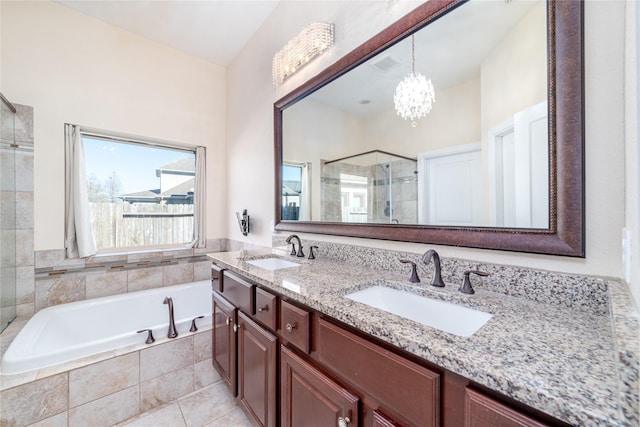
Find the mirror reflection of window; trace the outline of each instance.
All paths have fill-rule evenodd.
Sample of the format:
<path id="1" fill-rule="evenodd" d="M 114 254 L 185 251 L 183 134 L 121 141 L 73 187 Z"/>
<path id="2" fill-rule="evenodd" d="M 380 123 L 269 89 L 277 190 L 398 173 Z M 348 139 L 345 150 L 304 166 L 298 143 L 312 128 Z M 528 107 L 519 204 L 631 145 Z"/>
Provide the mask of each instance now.
<path id="1" fill-rule="evenodd" d="M 302 190 L 302 166 L 297 165 L 285 164 L 283 167 L 282 190 L 282 220 L 298 220 L 300 212 L 300 202 Z"/>

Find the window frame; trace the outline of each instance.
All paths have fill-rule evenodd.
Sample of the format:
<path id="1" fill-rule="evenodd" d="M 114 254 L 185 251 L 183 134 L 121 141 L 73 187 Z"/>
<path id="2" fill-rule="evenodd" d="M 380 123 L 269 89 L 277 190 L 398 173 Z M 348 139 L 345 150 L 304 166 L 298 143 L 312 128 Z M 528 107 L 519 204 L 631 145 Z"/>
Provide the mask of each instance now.
<path id="1" fill-rule="evenodd" d="M 126 144 L 145 147 L 169 150 L 188 153 L 193 153 L 197 165 L 197 150 L 199 146 L 164 140 L 109 131 L 88 128 L 80 125 L 80 137 L 84 144 L 84 138 L 86 137 L 97 140 L 102 140 L 108 142 Z M 154 245 L 122 246 L 103 248 L 96 247 L 97 251 L 95 256 L 109 256 L 121 254 L 154 253 L 166 251 L 186 250 L 190 250 L 193 246 L 195 242 L 193 238 L 190 241 L 182 243 L 170 243 Z M 194 207 L 194 220 L 192 232 L 195 234 L 196 223 L 195 222 L 195 204 Z M 194 173 L 195 178 L 197 175 L 197 169 Z M 194 204 L 196 195 L 194 193 Z M 206 221 L 206 217 L 201 220 Z"/>

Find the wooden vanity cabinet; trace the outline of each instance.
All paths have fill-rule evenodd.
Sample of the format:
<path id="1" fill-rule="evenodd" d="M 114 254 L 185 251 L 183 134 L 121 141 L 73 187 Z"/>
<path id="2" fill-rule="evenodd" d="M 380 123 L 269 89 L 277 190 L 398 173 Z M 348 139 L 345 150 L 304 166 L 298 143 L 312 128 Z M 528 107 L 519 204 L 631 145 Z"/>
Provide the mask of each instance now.
<path id="1" fill-rule="evenodd" d="M 550 425 L 541 422 L 506 404 L 482 393 L 472 388 L 467 387 L 465 393 L 465 427 L 547 427 Z"/>
<path id="2" fill-rule="evenodd" d="M 250 315 L 254 315 L 255 299 L 255 285 L 241 277 L 231 272 L 225 270 L 223 273 L 223 288 L 222 295 L 231 303 L 245 313 Z"/>
<path id="3" fill-rule="evenodd" d="M 263 427 L 277 427 L 278 371 L 278 337 L 253 319 L 256 301 L 256 285 L 241 277 L 224 269 L 220 276 L 223 286 L 213 292 L 213 364 L 247 414 L 252 418 L 256 425 Z M 267 325 L 275 325 L 276 296 L 263 291 L 259 294 L 259 301 L 263 310 L 255 318 Z"/>
<path id="4" fill-rule="evenodd" d="M 395 423 L 394 421 L 388 418 L 379 412 L 374 410 L 373 414 L 373 418 L 372 427 L 400 427 L 400 425 Z"/>
<path id="5" fill-rule="evenodd" d="M 310 353 L 311 345 L 311 313 L 307 310 L 298 307 L 288 302 L 283 300 L 280 305 L 280 332 L 282 339 L 306 354 Z"/>
<path id="6" fill-rule="evenodd" d="M 263 324 L 268 328 L 274 331 L 277 329 L 277 315 L 278 297 L 260 288 L 255 288 L 255 313 L 254 318 Z"/>
<path id="7" fill-rule="evenodd" d="M 237 308 L 224 299 L 216 291 L 213 294 L 213 352 L 212 357 L 213 365 L 230 388 L 233 396 L 237 396 L 237 383 L 236 379 L 237 369 L 237 363 L 236 350 L 237 346 L 236 335 Z"/>
<path id="8" fill-rule="evenodd" d="M 223 273 L 224 269 L 212 263 L 211 272 L 212 290 L 222 292 L 223 288 L 222 287 L 222 281 Z"/>
<path id="9" fill-rule="evenodd" d="M 242 277 L 222 269 L 219 274 L 221 287 L 213 295 L 213 363 L 245 411 L 259 427 L 326 427 L 344 425 L 351 427 L 522 427 L 567 426 L 545 414 L 487 390 L 458 375 L 426 363 L 417 363 L 415 358 L 352 328 L 303 306 L 259 287 Z"/>
<path id="10" fill-rule="evenodd" d="M 362 397 L 368 401 L 377 404 L 372 408 L 380 413 L 368 425 L 401 425 L 420 427 L 435 427 L 440 425 L 440 373 L 417 364 L 337 325 L 324 319 L 318 319 L 317 357 L 320 363 L 330 371 L 362 393 Z M 380 411 L 389 416 L 386 420 Z"/>
<path id="11" fill-rule="evenodd" d="M 243 313 L 239 311 L 238 316 L 238 401 L 260 426 L 269 427 L 276 427 L 277 389 L 277 363 L 278 341 L 277 337 L 253 321 Z"/>
<path id="12" fill-rule="evenodd" d="M 313 365 L 283 345 L 281 351 L 281 376 L 280 380 L 281 394 L 281 427 L 296 427 L 339 426 L 340 419 L 348 426 L 358 426 L 358 408 L 359 398 L 348 390 L 340 385 Z"/>

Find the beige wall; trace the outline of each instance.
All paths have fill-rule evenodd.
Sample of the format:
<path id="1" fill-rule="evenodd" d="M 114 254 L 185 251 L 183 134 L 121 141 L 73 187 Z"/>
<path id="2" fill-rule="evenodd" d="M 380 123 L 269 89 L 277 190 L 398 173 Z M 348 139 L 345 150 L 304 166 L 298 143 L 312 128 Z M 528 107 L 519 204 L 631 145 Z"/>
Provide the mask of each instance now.
<path id="1" fill-rule="evenodd" d="M 543 2 L 527 13 L 501 42 L 487 57 L 481 65 L 481 90 L 482 98 L 481 114 L 483 147 L 487 146 L 487 133 L 494 127 L 513 117 L 513 115 L 547 99 L 547 52 L 545 28 L 546 16 L 546 6 Z"/>
<path id="2" fill-rule="evenodd" d="M 318 72 L 394 20 L 398 16 L 385 10 L 382 2 L 342 2 L 310 3 L 282 2 L 228 69 L 228 165 L 228 191 L 229 209 L 249 207 L 255 221 L 261 224 L 245 239 L 256 244 L 269 245 L 272 237 L 267 223 L 274 218 L 273 183 L 273 167 L 269 159 L 273 157 L 273 102 Z M 439 247 L 440 254 L 474 260 L 621 278 L 620 232 L 624 224 L 624 196 L 623 74 L 624 2 L 591 1 L 585 3 L 586 178 L 586 258 L 582 259 L 451 247 Z M 275 90 L 271 85 L 269 73 L 271 57 L 292 36 L 311 20 L 323 19 L 336 23 L 336 44 L 326 55 L 306 67 L 282 88 Z M 317 237 L 326 240 L 357 243 L 364 245 L 421 252 L 433 245 L 325 236 Z M 237 226 L 229 222 L 229 237 L 238 238 Z M 338 12 L 337 8 L 345 8 L 346 15 Z M 406 7 L 408 3 L 400 2 L 395 6 Z M 254 170 L 250 177 L 243 170 Z M 360 7 L 360 13 L 353 12 Z"/>
<path id="3" fill-rule="evenodd" d="M 625 158 L 626 182 L 625 225 L 629 232 L 631 243 L 631 252 L 628 258 L 630 275 L 626 279 L 630 284 L 636 300 L 640 306 L 640 153 L 638 146 L 640 133 L 640 45 L 638 41 L 640 37 L 640 8 L 636 0 L 629 0 L 625 3 L 627 7 L 626 20 L 625 58 Z"/>
<path id="4" fill-rule="evenodd" d="M 216 199 L 224 194 L 225 86 L 225 69 L 124 31 L 51 2 L 3 2 L 1 6 L 2 12 L 2 90 L 10 101 L 34 107 L 35 165 L 35 250 L 64 248 L 64 158 L 63 123 L 68 122 L 101 129 L 207 147 L 208 193 L 208 238 L 224 237 L 224 207 Z"/>
<path id="5" fill-rule="evenodd" d="M 321 160 L 333 160 L 361 152 L 364 139 L 363 120 L 358 117 L 313 101 L 299 103 L 285 111 L 283 119 L 284 126 L 283 133 L 286 137 L 284 144 L 283 161 L 288 162 L 311 162 L 311 198 L 311 220 L 321 220 Z"/>
<path id="6" fill-rule="evenodd" d="M 425 117 L 418 120 L 415 128 L 411 126 L 411 122 L 399 120 L 395 110 L 390 110 L 375 116 L 367 120 L 366 129 L 366 139 L 371 142 L 371 146 L 402 155 L 412 157 L 429 150 L 436 150 L 480 141 L 480 81 L 478 77 L 458 85 L 442 90 L 436 90 L 436 103 L 434 109 Z"/>

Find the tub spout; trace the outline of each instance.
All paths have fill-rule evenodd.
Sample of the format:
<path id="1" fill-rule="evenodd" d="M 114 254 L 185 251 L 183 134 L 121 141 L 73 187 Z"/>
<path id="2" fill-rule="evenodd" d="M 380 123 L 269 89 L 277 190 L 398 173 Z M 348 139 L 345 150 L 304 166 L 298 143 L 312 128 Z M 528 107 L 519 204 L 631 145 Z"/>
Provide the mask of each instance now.
<path id="1" fill-rule="evenodd" d="M 167 338 L 174 338 L 178 336 L 175 325 L 174 314 L 173 301 L 171 297 L 165 297 L 163 304 L 168 304 L 169 308 L 169 326 Z"/>

